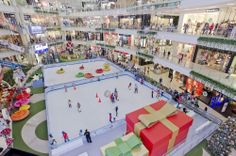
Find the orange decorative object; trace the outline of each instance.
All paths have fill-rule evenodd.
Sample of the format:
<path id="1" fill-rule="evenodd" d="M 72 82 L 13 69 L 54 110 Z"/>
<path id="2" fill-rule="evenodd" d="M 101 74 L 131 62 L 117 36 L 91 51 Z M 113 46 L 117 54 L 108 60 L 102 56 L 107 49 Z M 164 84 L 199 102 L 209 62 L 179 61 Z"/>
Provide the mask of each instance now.
<path id="1" fill-rule="evenodd" d="M 94 77 L 91 73 L 87 73 L 83 76 L 86 78 L 90 78 Z"/>
<path id="2" fill-rule="evenodd" d="M 101 69 L 97 69 L 96 72 L 98 74 L 99 74 L 103 73 L 103 69 L 99 68 Z"/>
<path id="3" fill-rule="evenodd" d="M 11 115 L 12 122 L 13 121 L 19 121 L 25 119 L 29 114 L 30 113 L 29 110 L 19 110 L 17 111 Z"/>

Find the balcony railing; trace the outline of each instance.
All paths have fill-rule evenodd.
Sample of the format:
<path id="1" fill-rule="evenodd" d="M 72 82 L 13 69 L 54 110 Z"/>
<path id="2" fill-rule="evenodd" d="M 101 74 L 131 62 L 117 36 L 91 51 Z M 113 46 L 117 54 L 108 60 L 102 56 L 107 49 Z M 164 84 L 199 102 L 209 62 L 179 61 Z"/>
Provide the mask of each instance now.
<path id="1" fill-rule="evenodd" d="M 135 4 L 131 6 L 129 5 L 122 7 L 121 7 L 118 5 L 114 5 L 114 7 L 108 8 L 97 7 L 85 9 L 81 8 L 80 9 L 76 8 L 64 9 L 60 9 L 60 12 L 66 12 L 67 14 L 81 12 L 85 12 L 100 11 L 104 11 L 111 10 L 118 13 L 119 12 L 131 12 L 144 11 L 142 10 L 148 11 L 165 8 L 176 8 L 180 6 L 182 0 L 163 0 L 158 2 L 149 4 L 144 4 L 138 5 L 140 4 Z"/>

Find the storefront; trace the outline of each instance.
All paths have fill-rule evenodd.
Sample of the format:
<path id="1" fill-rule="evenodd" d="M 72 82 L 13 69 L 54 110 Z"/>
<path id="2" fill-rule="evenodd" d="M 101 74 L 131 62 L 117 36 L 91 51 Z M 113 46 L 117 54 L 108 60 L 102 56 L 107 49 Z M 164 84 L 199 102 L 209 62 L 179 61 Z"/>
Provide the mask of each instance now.
<path id="1" fill-rule="evenodd" d="M 51 31 L 47 31 L 43 33 L 33 34 L 30 36 L 31 40 L 32 45 L 33 44 L 36 44 L 44 42 L 51 43 L 57 42 L 62 40 L 62 36 L 61 31 L 55 30 L 55 31 L 53 30 Z"/>
<path id="2" fill-rule="evenodd" d="M 223 8 L 219 9 L 219 8 L 205 10 L 201 12 L 193 13 L 184 15 L 183 22 L 181 27 L 181 31 L 184 33 L 196 34 L 213 35 L 228 37 L 234 38 L 236 37 L 236 13 L 234 8 L 228 7 L 230 8 Z M 235 28 L 233 31 L 234 26 Z"/>
<path id="3" fill-rule="evenodd" d="M 118 18 L 119 24 L 119 28 L 124 29 L 133 29 L 134 21 L 135 16 L 119 16 Z"/>
<path id="4" fill-rule="evenodd" d="M 128 63 L 129 59 L 130 61 L 131 54 L 130 56 L 128 52 L 119 51 L 115 50 L 112 52 L 113 57 L 112 55 L 113 60 L 115 60 L 117 62 L 124 64 Z"/>
<path id="5" fill-rule="evenodd" d="M 150 28 L 155 30 L 162 31 L 162 30 L 169 31 L 176 29 L 178 25 L 179 20 L 179 16 L 168 16 L 166 15 L 162 16 L 158 15 L 154 15 L 152 16 L 151 17 Z"/>
<path id="6" fill-rule="evenodd" d="M 119 46 L 121 47 L 125 47 L 123 46 L 127 47 L 130 47 L 132 42 L 132 36 L 130 35 L 119 34 Z"/>
<path id="7" fill-rule="evenodd" d="M 232 61 L 229 71 L 230 74 L 235 75 L 236 75 L 236 57 L 234 54 Z"/>
<path id="8" fill-rule="evenodd" d="M 104 19 L 104 23 L 103 27 L 106 28 L 118 28 L 118 23 L 119 25 L 118 21 L 118 17 L 116 16 L 105 16 Z"/>
<path id="9" fill-rule="evenodd" d="M 143 28 L 148 27 L 150 26 L 150 22 L 151 16 L 150 14 L 145 14 L 143 15 L 137 15 L 123 16 L 119 16 L 118 18 L 119 24 L 119 28 L 126 29 L 145 29 Z"/>
<path id="10" fill-rule="evenodd" d="M 18 31 L 17 25 L 16 18 L 14 14 L 6 13 L 0 13 L 0 27 L 11 30 L 16 32 L 17 31 Z"/>
<path id="11" fill-rule="evenodd" d="M 98 16 L 94 16 L 92 17 L 84 17 L 83 20 L 83 26 L 88 27 L 97 28 L 101 28 L 101 27 L 103 23 L 102 17 Z"/>
<path id="12" fill-rule="evenodd" d="M 184 29 L 181 29 L 183 33 L 200 34 L 202 33 L 205 23 L 208 23 L 208 25 L 213 25 L 218 22 L 219 12 L 220 14 L 219 10 L 215 10 L 214 12 L 205 12 L 199 13 L 185 14 L 183 19 L 183 23 L 182 28 Z"/>
<path id="13" fill-rule="evenodd" d="M 193 59 L 194 54 L 196 46 L 188 44 L 186 44 L 178 43 L 177 46 L 177 56 L 178 58 L 182 58 L 182 60 L 191 62 Z"/>
<path id="14" fill-rule="evenodd" d="M 112 46 L 116 46 L 118 42 L 118 34 L 114 32 L 104 32 L 104 41 L 106 45 Z"/>
<path id="15" fill-rule="evenodd" d="M 61 25 L 59 23 L 59 19 L 56 15 L 46 16 L 38 14 L 36 15 L 24 15 L 24 19 L 26 24 L 31 25 L 37 25 L 45 27 L 52 27 Z"/>
<path id="16" fill-rule="evenodd" d="M 63 26 L 67 26 L 65 27 L 69 26 L 72 27 L 79 26 L 83 27 L 84 26 L 83 21 L 83 19 L 81 18 L 66 18 L 68 17 L 64 18 L 66 17 L 62 18 L 62 22 Z"/>
<path id="17" fill-rule="evenodd" d="M 223 72 L 227 72 L 229 70 L 230 66 L 229 63 L 232 56 L 233 58 L 233 54 L 232 52 L 222 51 L 216 49 L 212 49 L 204 47 L 199 47 L 197 51 L 197 54 L 195 59 L 194 62 L 201 65 L 204 65 L 210 68 Z"/>
<path id="18" fill-rule="evenodd" d="M 101 1 L 100 7 L 102 10 L 111 9 L 115 9 L 116 5 L 116 0 L 111 0 L 107 1 Z"/>

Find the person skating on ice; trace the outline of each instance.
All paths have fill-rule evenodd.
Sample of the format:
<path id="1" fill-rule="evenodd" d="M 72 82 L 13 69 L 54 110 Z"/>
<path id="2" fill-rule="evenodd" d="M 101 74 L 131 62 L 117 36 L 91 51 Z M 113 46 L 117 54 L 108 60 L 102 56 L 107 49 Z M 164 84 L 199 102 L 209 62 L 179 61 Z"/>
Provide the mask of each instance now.
<path id="1" fill-rule="evenodd" d="M 69 98 L 68 103 L 68 107 L 71 108 L 72 108 L 71 100 Z"/>
<path id="2" fill-rule="evenodd" d="M 54 145 L 58 143 L 57 142 L 53 137 L 52 134 L 49 134 L 49 141 L 50 145 Z"/>
<path id="3" fill-rule="evenodd" d="M 114 93 L 111 93 L 110 98 L 111 102 L 114 103 L 115 101 Z"/>
<path id="4" fill-rule="evenodd" d="M 80 137 L 83 136 L 83 130 L 81 128 L 79 134 Z"/>
<path id="5" fill-rule="evenodd" d="M 84 134 L 88 143 L 92 143 L 91 136 L 90 137 L 90 132 L 86 129 Z"/>
<path id="6" fill-rule="evenodd" d="M 113 114 L 109 113 L 109 122 L 112 123 L 112 115 Z"/>
<path id="7" fill-rule="evenodd" d="M 116 117 L 118 116 L 118 108 L 119 110 L 118 106 L 115 107 Z"/>
<path id="8" fill-rule="evenodd" d="M 82 112 L 81 111 L 80 107 L 81 109 L 81 105 L 78 101 L 77 104 L 78 112 Z"/>
<path id="9" fill-rule="evenodd" d="M 154 98 L 154 91 L 152 89 L 151 93 L 151 97 Z"/>
<path id="10" fill-rule="evenodd" d="M 69 141 L 69 138 L 67 133 L 63 131 L 62 132 L 62 133 L 64 140 L 65 143 Z"/>
<path id="11" fill-rule="evenodd" d="M 157 98 L 161 97 L 160 96 L 160 90 L 157 90 L 156 97 Z"/>
<path id="12" fill-rule="evenodd" d="M 128 89 L 131 90 L 132 83 L 130 82 L 128 86 Z"/>
<path id="13" fill-rule="evenodd" d="M 135 84 L 134 91 L 134 93 L 138 93 L 138 86 L 139 85 Z"/>
<path id="14" fill-rule="evenodd" d="M 117 101 L 119 101 L 118 98 L 118 92 L 116 88 L 115 88 L 114 92 L 114 96 Z"/>

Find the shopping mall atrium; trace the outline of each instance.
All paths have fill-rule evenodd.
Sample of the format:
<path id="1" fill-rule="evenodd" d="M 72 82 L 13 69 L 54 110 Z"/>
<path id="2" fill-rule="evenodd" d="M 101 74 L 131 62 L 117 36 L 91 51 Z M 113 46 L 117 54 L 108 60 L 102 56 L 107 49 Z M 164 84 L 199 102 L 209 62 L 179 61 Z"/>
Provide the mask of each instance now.
<path id="1" fill-rule="evenodd" d="M 236 156 L 236 0 L 0 0 L 0 156 L 6 156 Z"/>

